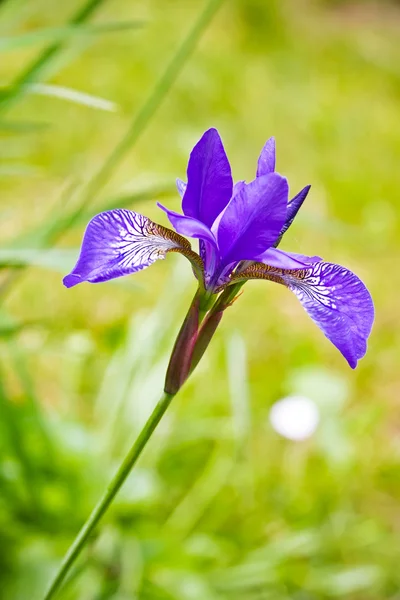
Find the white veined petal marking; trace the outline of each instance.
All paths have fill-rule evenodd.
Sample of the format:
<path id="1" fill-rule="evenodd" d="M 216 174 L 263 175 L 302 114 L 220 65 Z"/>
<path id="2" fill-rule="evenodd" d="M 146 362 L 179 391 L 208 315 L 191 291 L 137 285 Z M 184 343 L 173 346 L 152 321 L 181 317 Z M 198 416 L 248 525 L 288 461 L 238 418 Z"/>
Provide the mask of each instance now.
<path id="1" fill-rule="evenodd" d="M 284 285 L 296 294 L 301 301 L 312 300 L 316 300 L 328 308 L 337 309 L 336 304 L 333 299 L 332 294 L 336 292 L 338 286 L 332 285 L 328 287 L 323 283 L 326 276 L 335 275 L 334 271 L 337 266 L 329 263 L 318 262 L 308 268 L 298 269 L 282 269 L 266 265 L 262 263 L 254 263 L 244 271 L 233 277 L 232 281 L 243 279 L 267 279 Z"/>
<path id="2" fill-rule="evenodd" d="M 76 265 L 72 272 L 64 278 L 64 283 L 68 288 L 83 281 L 99 282 L 134 273 L 147 267 L 159 259 L 164 259 L 168 252 L 180 252 L 189 259 L 196 270 L 196 276 L 202 277 L 203 267 L 200 257 L 192 251 L 189 241 L 175 232 L 153 222 L 141 214 L 125 209 L 117 209 L 98 214 L 88 224 L 83 241 L 80 256 Z"/>
<path id="3" fill-rule="evenodd" d="M 231 283 L 252 279 L 267 279 L 284 285 L 293 291 L 308 314 L 326 336 L 341 352 L 352 368 L 356 367 L 357 361 L 365 355 L 367 346 L 366 342 L 371 330 L 374 318 L 374 310 L 372 298 L 364 284 L 354 273 L 339 265 L 323 262 L 317 262 L 304 269 L 294 270 L 281 269 L 258 263 L 254 263 L 243 271 L 234 275 L 231 279 Z"/>
<path id="4" fill-rule="evenodd" d="M 336 265 L 321 262 L 315 264 L 313 267 L 289 273 L 283 277 L 285 283 L 298 297 L 300 301 L 315 300 L 319 302 L 328 308 L 336 310 L 337 306 L 332 297 L 335 293 L 337 288 L 333 284 L 328 287 L 323 283 L 325 276 L 331 275 Z"/>
<path id="5" fill-rule="evenodd" d="M 98 230 L 98 234 L 102 239 L 109 238 L 109 245 L 114 251 L 115 256 L 121 268 L 140 269 L 151 264 L 159 259 L 164 259 L 167 252 L 173 250 L 190 249 L 190 244 L 186 239 L 155 223 L 143 215 L 127 210 L 121 209 L 102 213 L 91 222 Z"/>
<path id="6" fill-rule="evenodd" d="M 184 238 L 165 228 L 153 222 L 145 216 L 135 212 L 122 209 L 99 214 L 99 227 L 117 229 L 118 234 L 110 245 L 114 248 L 120 259 L 119 263 L 121 267 L 134 268 L 139 269 L 151 264 L 159 259 L 164 259 L 167 252 L 173 250 L 190 249 L 190 243 Z"/>

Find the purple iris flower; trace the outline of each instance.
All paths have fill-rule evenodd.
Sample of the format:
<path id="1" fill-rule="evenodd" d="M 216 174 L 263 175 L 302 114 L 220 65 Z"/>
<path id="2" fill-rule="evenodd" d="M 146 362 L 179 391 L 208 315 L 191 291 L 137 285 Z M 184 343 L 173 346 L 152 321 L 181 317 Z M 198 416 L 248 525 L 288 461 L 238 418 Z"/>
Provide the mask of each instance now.
<path id="1" fill-rule="evenodd" d="M 374 316 L 373 302 L 367 288 L 357 276 L 342 266 L 322 261 L 317 255 L 311 257 L 283 251 L 277 248 L 284 234 L 293 221 L 311 186 L 307 186 L 289 201 L 289 190 L 286 178 L 275 172 L 275 142 L 272 137 L 266 142 L 258 161 L 256 178 L 248 184 L 243 181 L 233 184 L 230 165 L 217 129 L 208 129 L 191 152 L 187 170 L 187 183 L 177 179 L 177 186 L 182 199 L 182 214 L 170 210 L 159 204 L 166 213 L 175 231 L 166 228 L 133 211 L 122 209 L 111 210 L 95 216 L 87 226 L 78 262 L 71 273 L 64 278 L 65 287 L 71 287 L 84 281 L 95 283 L 134 273 L 165 257 L 168 252 L 180 252 L 190 260 L 203 293 L 209 296 L 220 292 L 230 285 L 252 279 L 265 279 L 285 285 L 295 294 L 309 315 L 332 343 L 336 346 L 353 369 L 366 352 L 366 341 L 370 333 Z M 189 242 L 183 236 L 197 238 L 199 242 L 199 255 L 193 251 Z"/>

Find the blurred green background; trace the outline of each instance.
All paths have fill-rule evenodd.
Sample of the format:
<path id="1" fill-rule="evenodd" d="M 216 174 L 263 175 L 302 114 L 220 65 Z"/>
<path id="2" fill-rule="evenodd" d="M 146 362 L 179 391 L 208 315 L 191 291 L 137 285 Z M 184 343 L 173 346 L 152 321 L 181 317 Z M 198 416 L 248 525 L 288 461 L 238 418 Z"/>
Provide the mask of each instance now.
<path id="1" fill-rule="evenodd" d="M 0 260 L 0 597 L 9 600 L 39 600 L 54 570 L 158 398 L 171 346 L 195 287 L 188 263 L 177 254 L 130 278 L 101 285 L 83 285 L 66 291 L 60 280 L 73 266 L 87 219 L 105 208 L 127 206 L 167 225 L 155 202 L 158 198 L 178 210 L 175 177 L 184 177 L 189 152 L 204 130 L 215 125 L 223 137 L 236 180 L 253 178 L 259 150 L 270 135 L 277 136 L 278 170 L 289 178 L 292 193 L 311 182 L 311 194 L 281 248 L 332 260 L 353 269 L 369 286 L 376 305 L 376 319 L 367 355 L 354 372 L 311 321 L 289 290 L 264 282 L 249 282 L 240 300 L 227 312 L 202 364 L 173 405 L 59 596 L 63 600 L 235 600 L 400 599 L 400 499 L 398 272 L 400 254 L 398 208 L 400 181 L 400 7 L 398 3 L 295 0 L 234 0 L 206 7 L 202 1 L 173 0 L 70 2 L 3 0 L 0 4 L 0 132 L 1 237 Z M 272 430 L 268 412 L 276 400 L 291 394 L 303 394 L 318 404 L 322 422 L 313 437 L 303 443 L 286 440 Z M 204 28 L 199 40 L 179 47 L 199 19 Z"/>

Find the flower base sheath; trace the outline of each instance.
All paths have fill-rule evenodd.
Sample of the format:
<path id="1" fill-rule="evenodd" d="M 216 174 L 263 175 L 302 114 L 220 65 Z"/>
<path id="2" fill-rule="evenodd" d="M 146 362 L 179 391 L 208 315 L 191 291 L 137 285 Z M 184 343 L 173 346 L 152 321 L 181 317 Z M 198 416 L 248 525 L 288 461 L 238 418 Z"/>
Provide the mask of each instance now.
<path id="1" fill-rule="evenodd" d="M 187 171 L 187 182 L 177 179 L 177 187 L 182 200 L 182 214 L 158 204 L 168 217 L 175 231 L 153 222 L 145 216 L 129 210 L 117 209 L 98 214 L 88 223 L 77 264 L 64 279 L 64 286 L 70 287 L 83 282 L 97 283 L 134 273 L 149 266 L 158 259 L 164 259 L 169 252 L 179 252 L 190 260 L 199 287 L 174 347 L 167 375 L 166 390 L 175 393 L 198 363 L 222 317 L 223 312 L 235 299 L 240 288 L 250 279 L 261 279 L 278 283 L 285 286 L 294 293 L 308 314 L 325 335 L 338 349 L 353 369 L 365 354 L 374 316 L 373 302 L 367 288 L 356 275 L 344 267 L 323 261 L 319 256 L 306 256 L 278 249 L 278 245 L 295 218 L 310 189 L 308 185 L 290 200 L 287 179 L 275 171 L 275 142 L 272 137 L 266 142 L 258 161 L 255 179 L 248 183 L 241 181 L 233 183 L 230 165 L 217 130 L 212 128 L 205 132 L 190 154 Z M 187 237 L 198 239 L 200 252 L 193 251 Z"/>

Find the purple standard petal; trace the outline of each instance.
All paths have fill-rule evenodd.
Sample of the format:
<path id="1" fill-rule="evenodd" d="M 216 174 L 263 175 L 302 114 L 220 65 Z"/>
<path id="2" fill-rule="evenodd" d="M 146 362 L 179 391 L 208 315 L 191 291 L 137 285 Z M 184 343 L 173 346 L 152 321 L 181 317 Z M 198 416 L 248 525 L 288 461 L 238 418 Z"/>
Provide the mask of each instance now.
<path id="1" fill-rule="evenodd" d="M 271 173 L 275 171 L 276 155 L 275 138 L 271 136 L 267 141 L 262 150 L 258 162 L 257 171 L 256 175 L 257 177 Z"/>
<path id="2" fill-rule="evenodd" d="M 211 230 L 214 236 L 217 237 L 217 234 L 220 222 L 229 204 L 225 207 L 225 208 L 216 218 L 213 224 L 212 225 Z M 247 186 L 245 185 L 247 185 L 245 181 L 239 181 L 234 184 L 232 194 L 232 198 L 235 196 Z"/>
<path id="3" fill-rule="evenodd" d="M 85 281 L 93 283 L 101 282 L 134 273 L 147 267 L 159 259 L 164 259 L 167 252 L 172 250 L 186 253 L 191 252 L 189 242 L 174 232 L 154 223 L 145 216 L 126 209 L 117 209 L 98 214 L 89 223 L 85 232 L 78 261 L 72 272 L 63 279 L 64 285 L 69 288 Z"/>
<path id="4" fill-rule="evenodd" d="M 235 261 L 244 260 L 253 260 L 274 244 L 285 221 L 288 195 L 288 185 L 285 178 L 274 172 L 257 178 L 249 184 L 242 186 L 226 208 L 219 222 L 217 233 L 218 244 L 224 264 Z"/>
<path id="5" fill-rule="evenodd" d="M 270 248 L 255 259 L 258 261 L 270 266 L 285 269 L 303 269 L 311 264 L 322 261 L 322 258 L 315 256 L 310 257 L 300 254 L 288 252 L 274 248 Z"/>
<path id="6" fill-rule="evenodd" d="M 356 275 L 342 266 L 325 262 L 319 262 L 305 269 L 299 270 L 285 270 L 266 266 L 260 263 L 254 264 L 231 280 L 260 279 L 268 279 L 285 285 L 294 292 L 309 315 L 332 343 L 336 346 L 346 359 L 352 368 L 357 367 L 357 361 L 365 355 L 367 346 L 366 342 L 371 330 L 374 318 L 374 308 L 371 296 L 364 284 Z"/>
<path id="7" fill-rule="evenodd" d="M 307 196 L 311 187 L 312 186 L 308 185 L 300 191 L 288 204 L 287 209 L 286 219 L 278 238 L 276 245 L 280 243 L 281 239 L 284 234 L 288 229 L 294 220 L 298 212 Z"/>
<path id="8" fill-rule="evenodd" d="M 230 165 L 220 137 L 215 128 L 207 130 L 191 152 L 188 165 L 187 174 L 188 183 L 182 201 L 182 209 L 185 215 L 199 220 L 210 228 L 218 214 L 225 208 L 231 197 L 233 184 Z"/>

